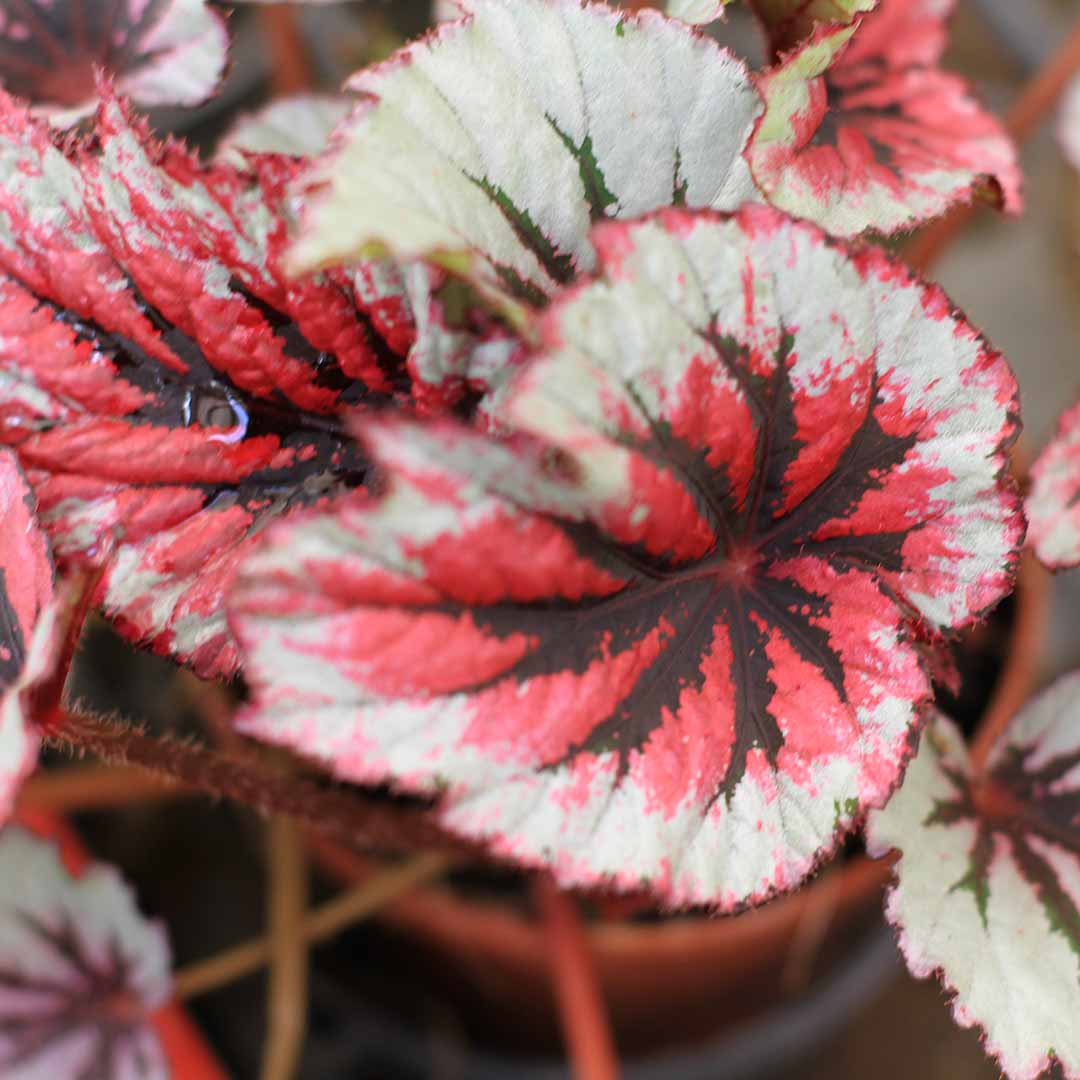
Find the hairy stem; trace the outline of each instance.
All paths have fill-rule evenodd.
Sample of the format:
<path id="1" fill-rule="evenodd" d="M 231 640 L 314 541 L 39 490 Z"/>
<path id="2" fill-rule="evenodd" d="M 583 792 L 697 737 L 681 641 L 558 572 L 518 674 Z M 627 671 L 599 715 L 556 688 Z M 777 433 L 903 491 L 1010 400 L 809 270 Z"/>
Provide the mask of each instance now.
<path id="1" fill-rule="evenodd" d="M 1046 62 L 1005 115 L 1004 124 L 1010 135 L 1022 145 L 1033 132 L 1041 120 L 1053 109 L 1071 78 L 1080 68 L 1080 22 Z M 916 236 L 905 249 L 905 258 L 914 268 L 925 271 L 938 260 L 975 214 L 977 207 L 972 204 L 954 210 Z"/>
<path id="2" fill-rule="evenodd" d="M 208 794 L 241 803 L 265 815 L 283 814 L 294 818 L 340 842 L 369 849 L 392 850 L 440 849 L 468 853 L 474 849 L 436 826 L 425 811 L 376 801 L 349 790 L 337 789 L 302 777 L 283 775 L 254 763 L 249 757 L 241 760 L 188 741 L 150 734 L 144 729 L 76 710 L 67 711 L 61 729 L 50 736 L 50 741 L 90 753 L 110 764 L 138 766 Z"/>
<path id="3" fill-rule="evenodd" d="M 1047 630 L 1046 606 L 1051 580 L 1050 572 L 1043 568 L 1030 550 L 1026 550 L 1021 557 L 1017 582 L 1018 603 L 1015 622 L 1010 639 L 1010 662 L 996 688 L 972 742 L 970 752 L 971 769 L 976 776 L 983 774 L 994 746 L 1009 727 L 1014 717 L 1029 697 L 1035 680 Z"/>
<path id="4" fill-rule="evenodd" d="M 314 83 L 307 46 L 300 28 L 298 11 L 292 4 L 275 3 L 267 5 L 258 12 L 272 67 L 272 77 L 274 92 L 279 95 L 291 94 L 310 89 Z"/>

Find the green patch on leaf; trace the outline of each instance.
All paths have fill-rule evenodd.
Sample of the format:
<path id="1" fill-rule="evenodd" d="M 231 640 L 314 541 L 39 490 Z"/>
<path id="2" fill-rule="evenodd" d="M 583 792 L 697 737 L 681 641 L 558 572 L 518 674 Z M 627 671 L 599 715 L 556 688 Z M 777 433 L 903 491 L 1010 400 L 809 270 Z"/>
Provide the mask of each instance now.
<path id="1" fill-rule="evenodd" d="M 593 221 L 609 217 L 608 209 L 619 201 L 617 197 L 608 189 L 604 175 L 599 165 L 595 154 L 591 135 L 587 136 L 580 145 L 575 144 L 572 138 L 561 130 L 553 118 L 549 114 L 547 118 L 553 129 L 576 160 Z"/>
<path id="2" fill-rule="evenodd" d="M 499 208 L 523 244 L 535 254 L 553 280 L 565 285 L 574 279 L 574 267 L 572 256 L 559 252 L 541 231 L 527 210 L 518 207 L 504 190 L 486 178 L 469 176 L 470 180 L 486 194 Z M 523 295 L 518 286 L 527 286 L 517 274 L 502 267 L 496 267 L 500 277 L 509 285 L 505 272 L 512 274 L 518 284 L 513 285 L 516 294 L 533 302 L 528 296 Z M 526 290 L 542 297 L 540 291 L 529 284 Z"/>

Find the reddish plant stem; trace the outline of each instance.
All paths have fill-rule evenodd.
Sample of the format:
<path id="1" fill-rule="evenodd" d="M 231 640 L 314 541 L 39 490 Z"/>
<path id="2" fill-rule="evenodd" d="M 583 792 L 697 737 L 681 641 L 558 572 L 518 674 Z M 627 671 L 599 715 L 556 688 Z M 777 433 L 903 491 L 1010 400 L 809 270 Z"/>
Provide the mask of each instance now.
<path id="1" fill-rule="evenodd" d="M 190 742 L 149 734 L 145 730 L 77 711 L 70 711 L 52 741 L 92 753 L 109 764 L 136 765 L 211 795 L 231 799 L 266 815 L 281 814 L 293 817 L 337 841 L 367 849 L 396 850 L 434 849 L 468 854 L 475 849 L 437 827 L 426 812 L 377 802 L 350 791 L 333 789 L 302 777 L 284 775 L 255 766 L 249 758 L 239 760 Z"/>
<path id="2" fill-rule="evenodd" d="M 1006 113 L 1003 124 L 1009 133 L 1021 146 L 1054 106 L 1074 74 L 1080 70 L 1080 21 L 1061 45 L 1046 62 Z M 925 271 L 937 261 L 956 237 L 976 214 L 977 203 L 957 208 L 923 231 L 908 244 L 905 250 L 905 257 L 909 264 L 920 271 Z"/>
<path id="3" fill-rule="evenodd" d="M 268 4 L 258 12 L 272 67 L 272 78 L 274 93 L 280 95 L 296 93 L 310 88 L 313 84 L 307 47 L 299 27 L 297 11 L 293 5 L 286 3 Z"/>
<path id="4" fill-rule="evenodd" d="M 563 893 L 548 874 L 534 878 L 533 892 L 536 904 L 545 922 L 552 948 L 551 959 L 552 973 L 560 1016 L 574 1077 L 578 1080 L 617 1080 L 619 1069 L 617 1056 L 600 985 L 580 916 L 572 898 Z"/>
<path id="5" fill-rule="evenodd" d="M 66 720 L 62 705 L 64 692 L 86 623 L 93 609 L 93 603 L 104 575 L 104 564 L 99 568 L 76 577 L 62 589 L 63 605 L 60 617 L 60 630 L 62 634 L 57 661 L 51 677 L 33 692 L 32 711 L 43 733 L 49 735 L 56 733 Z"/>
<path id="6" fill-rule="evenodd" d="M 1031 689 L 1032 675 L 1041 657 L 1046 632 L 1045 599 L 1050 587 L 1050 573 L 1040 565 L 1032 552 L 1028 550 L 1022 554 L 1018 574 L 1018 587 L 1027 593 L 1025 602 L 1019 605 L 1016 625 L 1011 636 L 1012 648 L 1011 661 L 992 698 L 971 744 L 970 761 L 973 774 L 978 777 L 984 773 L 992 750 L 1026 700 Z"/>

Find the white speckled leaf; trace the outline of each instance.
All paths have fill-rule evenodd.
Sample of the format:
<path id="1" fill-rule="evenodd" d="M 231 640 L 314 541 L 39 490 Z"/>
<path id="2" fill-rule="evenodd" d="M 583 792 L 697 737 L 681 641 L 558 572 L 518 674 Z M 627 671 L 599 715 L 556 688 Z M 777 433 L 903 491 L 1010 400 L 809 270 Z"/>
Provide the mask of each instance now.
<path id="1" fill-rule="evenodd" d="M 0 1074 L 7 1080 L 169 1080 L 170 1072 L 159 1042 L 146 1021 L 148 1013 L 166 1002 L 170 993 L 170 954 L 164 927 L 146 920 L 137 910 L 131 891 L 114 869 L 97 863 L 75 878 L 64 868 L 55 845 L 11 824 L 0 832 Z"/>
<path id="2" fill-rule="evenodd" d="M 940 716 L 924 735 L 921 748 L 901 787 L 883 810 L 869 815 L 867 844 L 877 856 L 899 849 L 895 884 L 887 900 L 887 916 L 900 932 L 901 949 L 917 978 L 937 973 L 953 998 L 953 1015 L 960 1025 L 982 1027 L 986 1046 L 1010 1080 L 1080 1079 L 1080 833 L 1080 673 L 1061 679 L 1022 710 L 993 750 L 984 777 L 974 778 L 962 738 L 951 722 Z"/>
<path id="3" fill-rule="evenodd" d="M 732 209 L 755 194 L 742 152 L 759 105 L 744 65 L 706 36 L 653 10 L 634 14 L 576 0 L 469 0 L 470 14 L 398 52 L 387 62 L 357 74 L 347 85 L 365 101 L 341 130 L 341 141 L 306 177 L 308 208 L 291 260 L 296 270 L 349 260 L 364 252 L 436 257 L 516 300 L 539 302 L 596 263 L 588 232 L 597 219 L 631 216 L 673 204 Z"/>

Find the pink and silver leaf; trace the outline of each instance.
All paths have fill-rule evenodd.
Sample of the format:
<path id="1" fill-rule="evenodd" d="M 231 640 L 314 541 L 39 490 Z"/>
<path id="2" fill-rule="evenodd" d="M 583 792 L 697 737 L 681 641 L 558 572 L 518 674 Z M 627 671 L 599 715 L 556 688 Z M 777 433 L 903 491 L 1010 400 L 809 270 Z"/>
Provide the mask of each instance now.
<path id="1" fill-rule="evenodd" d="M 143 106 L 200 104 L 212 97 L 223 75 L 228 51 L 228 36 L 223 17 L 203 0 L 17 0 L 0 8 L 0 86 L 28 102 L 58 125 L 69 125 L 92 111 L 97 101 L 96 72 L 102 69 L 114 79 L 121 92 Z"/>
<path id="2" fill-rule="evenodd" d="M 472 278 L 508 305 L 537 305 L 596 263 L 588 232 L 594 222 L 681 204 L 730 210 L 757 196 L 742 154 L 761 103 L 744 64 L 699 31 L 654 11 L 632 13 L 578 0 L 468 0 L 468 14 L 401 50 L 384 63 L 356 74 L 347 86 L 359 96 L 358 109 L 339 130 L 333 148 L 306 173 L 300 186 L 307 207 L 290 257 L 293 268 L 307 269 L 351 261 L 364 253 L 432 258 Z"/>
<path id="3" fill-rule="evenodd" d="M 50 674 L 55 657 L 55 628 L 57 608 L 52 563 L 44 533 L 36 520 L 34 497 L 13 452 L 0 449 L 0 826 L 10 815 L 20 782 L 35 766 L 40 738 L 27 712 L 28 696 L 36 685 Z"/>
<path id="4" fill-rule="evenodd" d="M 901 787 L 884 809 L 868 816 L 866 842 L 875 855 L 899 851 L 895 880 L 885 910 L 900 935 L 900 945 L 912 973 L 921 978 L 937 974 L 952 999 L 953 1015 L 959 1024 L 984 1030 L 985 1045 L 1009 1080 L 1080 1079 L 1080 857 L 1080 675 L 1074 673 L 1056 682 L 1022 709 L 993 750 L 984 773 L 975 774 L 960 732 L 943 716 L 930 726 Z"/>
<path id="5" fill-rule="evenodd" d="M 383 499 L 355 498 L 276 530 L 240 571 L 231 607 L 256 699 L 241 721 L 247 733 L 321 760 L 340 778 L 440 796 L 444 824 L 528 865 L 549 865 L 566 885 L 648 886 L 671 905 L 706 904 L 727 912 L 798 885 L 870 806 L 881 806 L 901 777 L 931 688 L 922 642 L 977 619 L 1009 590 L 1022 529 L 1017 498 L 1003 479 L 1006 449 L 1016 435 L 1016 386 L 1008 367 L 938 291 L 873 249 L 847 255 L 814 229 L 761 206 L 731 216 L 671 210 L 637 223 L 610 223 L 593 230 L 600 277 L 557 297 L 538 326 L 542 348 L 500 395 L 492 418 L 501 443 L 454 426 L 370 425 L 365 434 L 388 479 Z"/>
<path id="6" fill-rule="evenodd" d="M 1080 403 L 1069 408 L 1060 418 L 1055 435 L 1041 453 L 1031 471 L 1031 488 L 1024 506 L 1029 522 L 1028 541 L 1041 562 L 1053 569 L 1069 568 L 1080 564 Z"/>
<path id="7" fill-rule="evenodd" d="M 917 226 L 946 212 L 953 205 L 984 197 L 1012 213 L 1021 209 L 1021 179 L 1015 147 L 998 120 L 976 102 L 964 80 L 937 67 L 952 0 L 882 0 L 877 9 L 850 25 L 826 25 L 756 79 L 766 105 L 747 153 L 755 180 L 770 202 L 789 212 L 813 220 L 835 235 L 854 236 L 869 231 L 887 234 Z"/>
<path id="8" fill-rule="evenodd" d="M 99 1077 L 108 1080 L 168 1080 L 170 1070 L 163 1051 L 146 1017 L 170 996 L 170 952 L 164 928 L 140 915 L 130 889 L 112 867 L 97 864 L 75 877 L 64 866 L 55 845 L 18 826 L 8 825 L 0 833 L 0 1071 L 6 1080 L 43 1080 L 49 1078 Z"/>
<path id="9" fill-rule="evenodd" d="M 0 110 L 0 441 L 15 447 L 37 494 L 41 514 L 62 567 L 109 560 L 98 600 L 127 635 L 191 664 L 204 675 L 232 673 L 237 657 L 223 617 L 223 590 L 240 550 L 268 519 L 364 481 L 366 462 L 336 416 L 342 408 L 410 396 L 405 357 L 413 342 L 400 310 L 392 348 L 377 327 L 394 321 L 385 308 L 375 317 L 344 274 L 294 283 L 278 271 L 278 253 L 284 244 L 283 185 L 296 169 L 296 161 L 262 156 L 254 172 L 202 165 L 178 145 L 154 143 L 116 100 L 106 97 L 93 144 L 54 147 L 47 128 L 9 100 Z"/>

